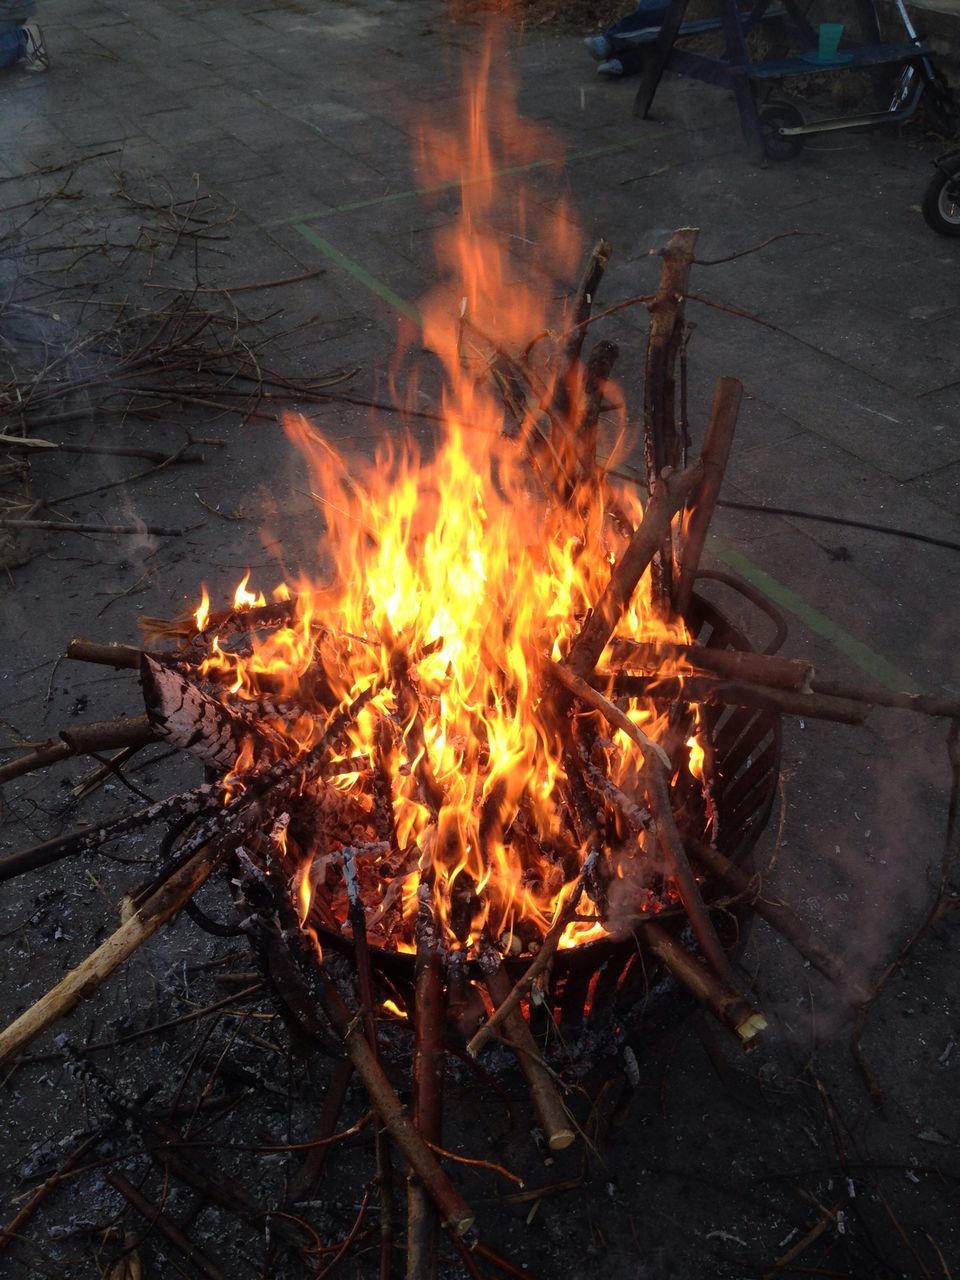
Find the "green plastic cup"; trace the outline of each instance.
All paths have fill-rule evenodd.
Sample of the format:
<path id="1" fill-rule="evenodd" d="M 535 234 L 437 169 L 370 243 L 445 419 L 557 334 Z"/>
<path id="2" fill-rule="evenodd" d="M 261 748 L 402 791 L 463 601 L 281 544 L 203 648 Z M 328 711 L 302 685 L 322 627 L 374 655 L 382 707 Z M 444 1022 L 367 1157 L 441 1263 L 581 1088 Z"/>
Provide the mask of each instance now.
<path id="1" fill-rule="evenodd" d="M 825 61 L 833 60 L 837 53 L 844 27 L 842 23 L 820 23 L 819 28 L 819 44 L 818 55 L 820 60 Z"/>

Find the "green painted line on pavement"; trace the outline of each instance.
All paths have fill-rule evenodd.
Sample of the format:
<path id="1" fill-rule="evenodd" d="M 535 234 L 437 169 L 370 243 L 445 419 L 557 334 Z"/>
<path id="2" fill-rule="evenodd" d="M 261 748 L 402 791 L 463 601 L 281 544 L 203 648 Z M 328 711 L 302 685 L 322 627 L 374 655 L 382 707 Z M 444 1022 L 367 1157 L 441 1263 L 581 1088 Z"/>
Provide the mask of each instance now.
<path id="1" fill-rule="evenodd" d="M 714 534 L 710 541 L 710 548 L 722 561 L 782 608 L 796 617 L 810 630 L 825 639 L 875 681 L 893 690 L 918 693 L 918 688 L 910 678 L 864 642 L 858 640 L 796 593 Z"/>
<path id="2" fill-rule="evenodd" d="M 453 191 L 490 180 L 486 177 L 478 177 L 395 192 L 273 220 L 263 225 L 270 227 L 290 225 L 299 229 L 308 222 L 326 219 L 340 214 Z M 640 136 L 636 138 L 571 153 L 561 159 L 547 158 L 519 165 L 509 166 L 494 172 L 494 177 L 504 177 L 551 168 L 557 168 L 608 155 L 636 149 L 650 139 Z M 680 129 L 670 129 L 657 137 L 668 138 L 686 132 Z"/>
<path id="3" fill-rule="evenodd" d="M 294 223 L 293 228 L 309 243 L 321 251 L 326 257 L 353 277 L 365 287 L 419 327 L 422 327 L 422 317 L 417 307 L 404 299 L 370 273 L 358 263 L 344 254 L 328 241 L 314 232 L 312 228 L 301 223 Z"/>

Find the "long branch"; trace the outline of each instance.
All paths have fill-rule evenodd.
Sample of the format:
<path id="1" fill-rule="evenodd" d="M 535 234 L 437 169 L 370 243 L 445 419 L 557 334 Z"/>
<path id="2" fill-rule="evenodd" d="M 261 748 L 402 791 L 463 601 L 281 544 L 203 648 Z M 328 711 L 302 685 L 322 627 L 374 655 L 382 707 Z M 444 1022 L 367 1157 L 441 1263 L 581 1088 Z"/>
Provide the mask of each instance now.
<path id="1" fill-rule="evenodd" d="M 698 461 L 681 472 L 664 469 L 645 509 L 642 521 L 615 567 L 604 592 L 571 648 L 567 664 L 574 674 L 584 678 L 592 672 L 630 602 L 641 578 L 668 533 L 672 519 L 695 486 L 700 482 L 703 472 L 702 464 Z"/>
<path id="2" fill-rule="evenodd" d="M 73 1010 L 80 1001 L 94 994 L 102 984 L 122 963 L 180 910 L 227 856 L 228 845 L 223 842 L 212 852 L 205 847 L 200 849 L 177 871 L 118 929 L 48 992 L 0 1033 L 0 1066 L 21 1051 L 40 1034 Z"/>

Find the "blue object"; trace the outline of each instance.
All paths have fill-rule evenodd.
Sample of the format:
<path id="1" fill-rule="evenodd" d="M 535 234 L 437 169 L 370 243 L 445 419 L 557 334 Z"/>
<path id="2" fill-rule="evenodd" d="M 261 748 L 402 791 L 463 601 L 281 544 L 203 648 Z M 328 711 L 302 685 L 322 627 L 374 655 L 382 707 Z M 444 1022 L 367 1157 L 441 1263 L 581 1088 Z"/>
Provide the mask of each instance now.
<path id="1" fill-rule="evenodd" d="M 23 44 L 20 32 L 20 23 L 16 21 L 0 21 L 0 67 L 10 66 L 19 60 L 23 53 Z"/>

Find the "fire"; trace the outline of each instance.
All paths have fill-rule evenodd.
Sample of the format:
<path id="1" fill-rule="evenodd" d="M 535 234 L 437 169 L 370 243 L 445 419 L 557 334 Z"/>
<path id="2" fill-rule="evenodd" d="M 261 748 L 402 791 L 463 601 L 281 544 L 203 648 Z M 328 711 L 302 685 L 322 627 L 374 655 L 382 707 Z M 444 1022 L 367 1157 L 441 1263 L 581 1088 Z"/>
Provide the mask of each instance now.
<path id="1" fill-rule="evenodd" d="M 205 585 L 202 589 L 202 596 L 201 601 L 194 614 L 197 632 L 200 633 L 204 632 L 210 615 L 210 599 Z"/>
<path id="2" fill-rule="evenodd" d="M 345 461 L 302 415 L 286 415 L 284 430 L 306 459 L 326 527 L 324 547 L 337 567 L 333 582 L 305 580 L 274 590 L 274 601 L 291 600 L 289 620 L 234 650 L 215 643 L 200 672 L 244 699 L 289 698 L 311 710 L 292 719 L 267 711 L 266 723 L 296 756 L 318 743 L 339 712 L 367 700 L 352 720 L 341 755 L 348 767 L 330 780 L 355 825 L 390 826 L 392 896 L 383 892 L 375 855 L 356 863 L 371 927 L 390 924 L 384 944 L 411 951 L 418 882 L 428 875 L 449 945 L 469 948 L 481 935 L 541 937 L 572 890 L 594 837 L 571 812 L 569 759 L 545 701 L 544 661 L 562 659 L 606 584 L 642 507 L 632 492 L 573 481 L 569 501 L 548 502 L 537 496 L 527 453 L 503 435 L 504 407 L 487 373 L 493 335 L 501 352 L 523 348 L 533 335 L 563 331 L 563 319 L 543 307 L 575 269 L 580 246 L 571 218 L 552 218 L 545 232 L 513 177 L 505 184 L 493 175 L 543 156 L 553 146 L 538 129 L 519 130 L 508 91 L 489 92 L 490 48 L 468 102 L 462 138 L 424 130 L 422 143 L 431 181 L 461 180 L 461 217 L 437 241 L 440 286 L 423 306 L 425 341 L 445 367 L 443 440 L 429 457 L 410 443 L 382 447 L 373 465 Z M 338 920 L 347 917 L 335 838 L 291 827 L 277 847 L 292 869 L 303 922 L 310 916 L 318 884 L 325 885 Z M 594 720 L 581 726 L 586 762 L 628 793 L 635 794 L 642 758 L 629 736 Z M 652 608 L 645 579 L 618 629 L 619 637 L 685 640 L 682 623 L 664 623 Z M 566 930 L 562 946 L 577 945 L 608 933 L 599 911 L 587 908 Z M 653 704 L 632 702 L 627 713 L 652 736 L 668 729 Z M 235 609 L 264 605 L 265 596 L 249 591 L 249 572 L 235 591 Z M 522 440 L 538 429 L 539 405 L 531 403 L 518 427 Z M 540 406 L 552 402 L 556 373 L 543 362 Z M 370 778 L 385 780 L 389 812 L 377 810 Z M 632 867 L 626 869 L 611 852 L 609 878 L 623 881 Z M 201 632 L 210 613 L 206 591 L 195 618 Z M 690 769 L 696 774 L 704 753 L 691 738 Z M 557 450 L 548 438 L 541 452 L 547 466 Z M 254 763 L 238 760 L 231 783 Z M 564 388 L 576 404 L 577 385 Z"/>

